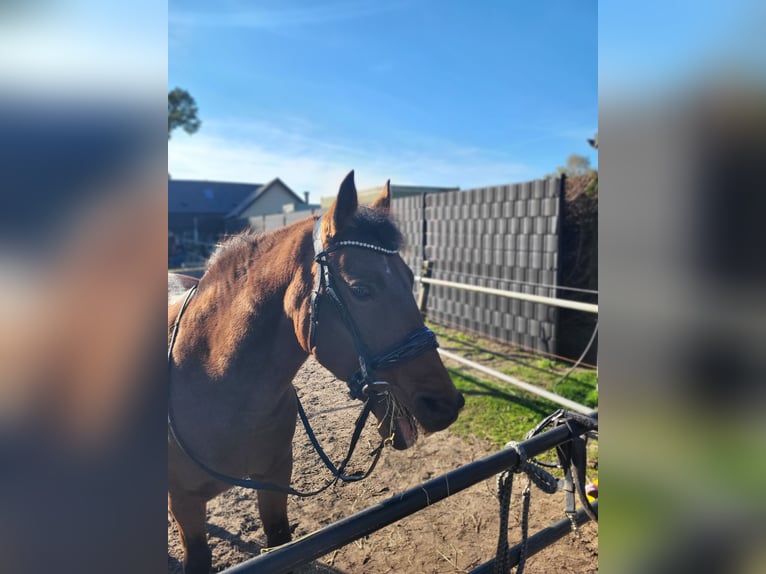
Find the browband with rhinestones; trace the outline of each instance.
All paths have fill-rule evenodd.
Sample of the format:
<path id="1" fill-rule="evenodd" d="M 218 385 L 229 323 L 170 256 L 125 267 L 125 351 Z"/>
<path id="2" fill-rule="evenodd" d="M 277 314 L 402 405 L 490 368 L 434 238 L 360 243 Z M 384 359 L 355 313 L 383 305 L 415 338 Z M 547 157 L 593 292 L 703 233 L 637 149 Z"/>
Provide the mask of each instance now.
<path id="1" fill-rule="evenodd" d="M 358 241 L 348 240 L 343 241 L 339 241 L 332 244 L 334 246 L 351 246 L 360 247 L 383 253 L 389 255 L 394 255 L 399 253 L 399 251 L 395 249 L 393 250 L 387 249 L 376 245 Z"/>

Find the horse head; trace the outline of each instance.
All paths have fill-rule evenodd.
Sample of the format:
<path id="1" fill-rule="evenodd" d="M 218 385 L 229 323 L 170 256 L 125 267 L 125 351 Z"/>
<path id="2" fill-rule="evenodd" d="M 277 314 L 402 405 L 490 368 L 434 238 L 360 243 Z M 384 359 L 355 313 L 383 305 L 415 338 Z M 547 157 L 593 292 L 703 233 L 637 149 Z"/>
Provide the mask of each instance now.
<path id="1" fill-rule="evenodd" d="M 425 326 L 413 296 L 413 273 L 398 254 L 401 236 L 390 216 L 390 183 L 386 183 L 380 196 L 368 207 L 359 205 L 352 170 L 343 181 L 335 201 L 316 226 L 314 236 L 318 262 L 313 270 L 316 283 L 316 302 L 313 306 L 315 329 L 310 345 L 312 354 L 336 376 L 349 382 L 353 394 L 365 399 L 352 385 L 362 377 L 369 383 L 364 390 L 365 396 L 371 392 L 372 410 L 379 422 L 379 431 L 384 438 L 391 437 L 394 448 L 405 449 L 413 445 L 417 438 L 417 423 L 427 432 L 438 432 L 453 423 L 464 403 L 462 395 L 457 391 L 436 350 L 435 337 Z"/>

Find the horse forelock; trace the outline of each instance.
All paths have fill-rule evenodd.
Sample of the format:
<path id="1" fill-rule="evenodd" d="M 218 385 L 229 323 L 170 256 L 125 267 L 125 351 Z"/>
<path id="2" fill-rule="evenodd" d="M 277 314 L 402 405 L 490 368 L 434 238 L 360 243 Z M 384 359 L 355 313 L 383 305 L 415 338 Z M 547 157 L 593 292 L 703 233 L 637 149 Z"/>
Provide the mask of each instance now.
<path id="1" fill-rule="evenodd" d="M 402 245 L 403 237 L 390 215 L 384 210 L 360 206 L 343 228 L 332 238 L 332 242 L 348 240 L 364 241 L 388 249 L 399 249 Z"/>

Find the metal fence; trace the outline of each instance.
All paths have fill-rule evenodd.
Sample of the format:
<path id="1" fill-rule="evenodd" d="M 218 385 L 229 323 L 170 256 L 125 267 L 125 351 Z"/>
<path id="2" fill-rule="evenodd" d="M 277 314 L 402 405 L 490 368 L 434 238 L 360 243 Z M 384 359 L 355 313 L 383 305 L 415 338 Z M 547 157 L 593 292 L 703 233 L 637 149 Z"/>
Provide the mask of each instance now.
<path id="1" fill-rule="evenodd" d="M 489 456 L 462 466 L 340 520 L 291 542 L 225 570 L 223 574 L 280 574 L 291 571 L 356 540 L 391 524 L 508 469 L 515 469 L 526 461 L 520 458 L 519 453 L 523 452 L 528 460 L 586 433 L 593 427 L 573 419 L 563 424 L 524 440 L 515 448 L 506 448 Z M 573 523 L 582 524 L 590 518 L 582 511 L 537 533 L 528 540 L 527 556 L 536 553 L 572 531 Z M 519 563 L 522 546 L 518 545 L 508 549 L 511 567 Z M 494 559 L 470 572 L 482 574 L 493 571 Z M 592 420 L 597 425 L 597 414 Z"/>
<path id="2" fill-rule="evenodd" d="M 306 218 L 312 215 L 318 215 L 324 212 L 324 209 L 317 209 L 315 210 L 305 210 L 274 214 L 257 216 L 249 218 L 249 224 L 252 229 L 257 232 L 267 232 L 275 230 Z"/>

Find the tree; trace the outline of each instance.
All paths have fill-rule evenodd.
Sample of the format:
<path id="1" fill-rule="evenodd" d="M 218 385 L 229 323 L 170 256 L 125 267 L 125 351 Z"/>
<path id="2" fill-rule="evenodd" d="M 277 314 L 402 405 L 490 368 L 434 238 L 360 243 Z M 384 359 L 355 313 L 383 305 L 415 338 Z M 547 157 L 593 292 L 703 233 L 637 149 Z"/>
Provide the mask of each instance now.
<path id="1" fill-rule="evenodd" d="M 174 129 L 181 128 L 189 134 L 194 134 L 199 128 L 202 122 L 197 118 L 198 109 L 195 100 L 186 90 L 177 87 L 168 93 L 168 138 L 169 140 Z"/>
<path id="2" fill-rule="evenodd" d="M 576 154 L 570 154 L 567 159 L 566 166 L 561 166 L 557 168 L 557 173 L 569 176 L 587 175 L 591 172 L 590 161 L 587 157 Z"/>

